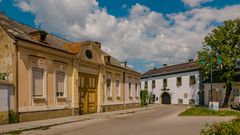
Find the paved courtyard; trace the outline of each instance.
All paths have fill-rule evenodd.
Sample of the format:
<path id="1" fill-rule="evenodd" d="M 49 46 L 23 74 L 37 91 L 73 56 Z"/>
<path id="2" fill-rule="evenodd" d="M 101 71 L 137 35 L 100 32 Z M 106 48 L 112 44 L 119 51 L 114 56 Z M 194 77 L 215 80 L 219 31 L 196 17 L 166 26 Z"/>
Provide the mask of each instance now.
<path id="1" fill-rule="evenodd" d="M 107 117 L 91 119 L 91 120 L 76 122 L 62 125 L 54 126 L 47 128 L 22 132 L 20 133 L 22 134 L 55 135 L 75 135 L 79 134 L 84 135 L 161 135 L 159 134 L 166 135 L 196 135 L 200 133 L 201 129 L 205 127 L 206 124 L 210 124 L 216 122 L 229 120 L 232 118 L 226 117 L 177 117 L 178 114 L 186 109 L 186 106 L 180 106 L 172 105 L 170 106 L 160 106 L 155 109 L 139 112 L 131 113 L 120 115 L 115 115 Z"/>

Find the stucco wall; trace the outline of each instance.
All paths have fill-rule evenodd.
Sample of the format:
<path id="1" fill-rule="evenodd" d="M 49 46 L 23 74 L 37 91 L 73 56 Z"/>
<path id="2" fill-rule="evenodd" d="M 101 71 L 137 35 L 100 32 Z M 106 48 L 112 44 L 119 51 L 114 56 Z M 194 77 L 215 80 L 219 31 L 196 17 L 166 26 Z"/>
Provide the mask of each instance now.
<path id="1" fill-rule="evenodd" d="M 19 80 L 18 84 L 19 84 L 18 88 L 19 92 L 19 111 L 22 112 L 41 111 L 46 110 L 63 109 L 68 108 L 72 108 L 72 85 L 72 81 L 73 72 L 72 63 L 72 59 L 69 59 L 62 54 L 62 52 L 54 51 L 49 50 L 49 52 L 43 52 L 45 51 L 41 49 L 43 48 L 36 48 L 38 47 L 34 48 L 39 50 L 34 50 L 28 49 L 23 47 L 19 47 L 18 51 L 18 72 Z M 41 63 L 43 63 L 43 65 L 46 71 L 46 77 L 44 81 L 46 85 L 45 94 L 44 93 L 45 98 L 43 100 L 39 101 L 36 102 L 32 95 L 31 72 L 31 57 L 33 56 L 37 56 L 36 60 L 37 59 L 41 59 Z M 64 70 L 67 77 L 67 88 L 65 92 L 66 96 L 66 98 L 59 100 L 56 95 L 55 70 L 56 72 L 58 62 L 63 63 Z M 26 42 L 19 42 L 20 46 L 23 44 L 31 46 L 37 45 Z"/>
<path id="2" fill-rule="evenodd" d="M 132 74 L 127 72 L 126 71 L 112 68 L 110 68 L 109 67 L 105 69 L 104 75 L 105 77 L 103 85 L 104 85 L 104 101 L 103 105 L 118 105 L 132 103 L 140 103 L 140 85 L 139 87 L 140 80 L 140 76 L 138 75 Z M 109 73 L 111 74 L 111 87 L 112 95 L 111 97 L 107 97 L 106 90 L 106 79 Z M 120 98 L 117 98 L 116 93 L 116 81 L 117 79 L 115 74 L 120 75 L 119 82 L 120 80 Z M 131 82 L 132 92 L 132 97 L 129 96 L 129 82 Z M 136 82 L 138 85 L 138 93 L 135 92 L 135 86 Z M 123 75 L 124 71 L 125 73 L 125 79 Z M 124 81 L 122 80 L 125 80 L 125 82 L 124 84 Z M 138 97 L 135 96 L 138 95 Z"/>
<path id="3" fill-rule="evenodd" d="M 6 80 L 13 81 L 13 61 L 14 49 L 13 45 L 14 47 L 14 40 L 11 39 L 5 32 L 0 25 L 0 73 L 6 73 L 8 74 L 8 78 L 5 79 L 8 79 Z"/>
<path id="4" fill-rule="evenodd" d="M 133 103 L 140 103 L 140 80 L 139 76 L 129 73 L 126 74 L 125 90 L 125 102 L 126 104 Z M 132 97 L 128 96 L 130 95 L 129 90 L 129 82 L 131 82 L 131 85 Z M 136 93 L 135 88 L 135 84 L 137 84 L 138 93 Z"/>
<path id="5" fill-rule="evenodd" d="M 161 103 L 161 94 L 164 92 L 160 89 L 163 89 L 163 79 L 167 79 L 168 84 L 166 89 L 170 89 L 165 92 L 168 92 L 170 94 L 171 98 L 171 103 L 174 104 L 178 104 L 178 99 L 183 99 L 183 104 L 189 104 L 189 99 L 195 99 L 195 103 L 198 104 L 199 102 L 199 98 L 198 94 L 199 88 L 199 72 L 197 71 L 191 71 L 193 72 L 188 72 L 175 74 L 162 76 L 157 77 L 153 77 L 144 79 L 141 80 L 141 88 L 144 89 L 144 85 L 146 80 L 148 83 L 148 90 L 149 92 L 153 92 L 158 100 L 154 103 Z M 196 79 L 196 84 L 194 85 L 189 85 L 189 76 L 193 76 L 191 75 L 195 75 Z M 177 81 L 176 82 L 177 77 L 182 77 L 182 84 L 183 85 L 179 86 L 176 85 Z M 155 89 L 152 89 L 152 80 L 155 80 Z M 188 96 L 184 98 L 184 94 Z"/>

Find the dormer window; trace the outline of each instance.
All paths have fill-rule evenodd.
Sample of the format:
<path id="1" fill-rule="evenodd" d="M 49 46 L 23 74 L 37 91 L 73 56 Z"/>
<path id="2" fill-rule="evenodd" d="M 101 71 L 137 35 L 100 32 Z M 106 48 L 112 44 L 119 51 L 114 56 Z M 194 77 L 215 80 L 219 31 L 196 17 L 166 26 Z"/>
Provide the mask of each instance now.
<path id="1" fill-rule="evenodd" d="M 40 33 L 40 41 L 46 41 L 47 33 L 44 31 L 39 31 Z"/>
<path id="2" fill-rule="evenodd" d="M 38 41 L 46 43 L 46 40 L 48 33 L 47 33 L 44 31 L 39 30 L 37 31 L 32 32 L 29 34 L 33 37 L 32 38 Z"/>
<path id="3" fill-rule="evenodd" d="M 87 58 L 92 59 L 93 58 L 92 51 L 88 50 L 86 50 L 85 54 Z"/>

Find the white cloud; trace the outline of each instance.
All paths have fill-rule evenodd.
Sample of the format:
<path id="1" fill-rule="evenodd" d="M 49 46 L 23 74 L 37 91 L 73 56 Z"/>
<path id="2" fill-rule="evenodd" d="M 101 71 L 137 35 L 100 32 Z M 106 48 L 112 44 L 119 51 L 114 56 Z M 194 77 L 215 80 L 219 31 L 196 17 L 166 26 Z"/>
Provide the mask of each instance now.
<path id="1" fill-rule="evenodd" d="M 45 30 L 49 32 L 62 34 L 68 39 L 75 41 L 94 40 L 102 42 L 103 49 L 115 57 L 121 60 L 138 58 L 148 61 L 157 61 L 161 63 L 173 64 L 174 63 L 186 62 L 188 58 L 195 58 L 198 50 L 202 47 L 201 44 L 205 35 L 214 27 L 214 24 L 219 23 L 227 19 L 233 19 L 240 16 L 240 5 L 230 6 L 221 9 L 211 8 L 196 8 L 185 12 L 165 15 L 154 11 L 145 6 L 138 4 L 134 5 L 129 11 L 129 16 L 121 18 L 117 18 L 114 16 L 109 14 L 106 9 L 99 7 L 96 0 L 34 0 L 22 0 L 17 2 L 18 6 L 24 11 L 28 11 L 36 15 L 35 24 Z M 26 6 L 21 6 L 20 2 L 25 2 Z"/>
<path id="2" fill-rule="evenodd" d="M 197 7 L 201 5 L 203 3 L 211 2 L 214 0 L 183 0 L 181 1 L 185 3 L 184 4 L 190 7 Z"/>
<path id="3" fill-rule="evenodd" d="M 30 12 L 33 11 L 31 12 L 35 11 L 32 9 L 34 9 L 34 5 L 30 5 L 30 4 L 24 1 L 18 1 L 20 2 L 16 5 L 23 10 L 25 12 Z"/>

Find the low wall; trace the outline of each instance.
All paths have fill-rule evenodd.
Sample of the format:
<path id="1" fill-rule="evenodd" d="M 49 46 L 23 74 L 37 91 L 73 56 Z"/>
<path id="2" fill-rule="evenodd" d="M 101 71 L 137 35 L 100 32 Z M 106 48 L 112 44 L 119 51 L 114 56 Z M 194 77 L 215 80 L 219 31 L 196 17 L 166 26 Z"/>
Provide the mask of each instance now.
<path id="1" fill-rule="evenodd" d="M 107 112 L 121 110 L 134 108 L 141 107 L 141 104 L 139 103 L 128 103 L 130 104 L 125 104 L 125 107 L 124 104 L 112 105 L 103 105 L 102 108 L 102 112 Z"/>
<path id="2" fill-rule="evenodd" d="M 215 102 L 219 102 L 220 106 L 222 106 L 224 101 L 225 93 L 226 95 L 226 90 L 225 83 L 212 83 L 212 100 Z M 208 106 L 208 104 L 211 98 L 211 84 L 209 83 L 205 83 L 204 86 L 204 105 L 207 106 Z M 231 99 L 232 101 L 235 96 L 240 96 L 240 82 L 234 82 L 232 86 L 232 92 L 229 99 L 229 103 L 230 103 Z"/>
<path id="3" fill-rule="evenodd" d="M 45 111 L 29 112 L 21 113 L 19 114 L 20 122 L 24 122 L 31 121 L 41 120 L 50 119 L 63 117 L 72 116 L 72 109 L 65 109 L 61 110 L 51 110 Z"/>

